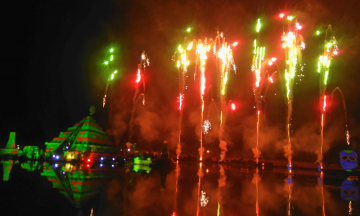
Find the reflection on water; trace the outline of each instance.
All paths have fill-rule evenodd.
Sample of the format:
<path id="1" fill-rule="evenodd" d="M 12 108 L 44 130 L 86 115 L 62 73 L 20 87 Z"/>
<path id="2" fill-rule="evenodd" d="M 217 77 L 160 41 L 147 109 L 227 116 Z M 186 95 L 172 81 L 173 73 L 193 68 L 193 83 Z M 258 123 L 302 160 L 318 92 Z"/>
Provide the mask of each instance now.
<path id="1" fill-rule="evenodd" d="M 288 177 L 286 169 L 275 169 L 271 170 L 261 169 L 250 170 L 245 168 L 214 164 L 202 163 L 177 163 L 171 168 L 154 169 L 142 165 L 126 167 L 107 165 L 87 167 L 80 164 L 53 164 L 31 161 L 20 163 L 16 161 L 2 161 L 3 180 L 1 184 L 1 196 L 7 196 L 6 205 L 11 214 L 3 215 L 21 215 L 29 209 L 38 215 L 164 215 L 172 216 L 203 215 L 332 215 L 359 215 L 359 210 L 354 207 L 358 205 L 358 180 L 356 176 L 337 177 L 335 174 L 312 171 L 295 171 Z M 22 201 L 21 208 L 16 208 L 18 200 Z"/>

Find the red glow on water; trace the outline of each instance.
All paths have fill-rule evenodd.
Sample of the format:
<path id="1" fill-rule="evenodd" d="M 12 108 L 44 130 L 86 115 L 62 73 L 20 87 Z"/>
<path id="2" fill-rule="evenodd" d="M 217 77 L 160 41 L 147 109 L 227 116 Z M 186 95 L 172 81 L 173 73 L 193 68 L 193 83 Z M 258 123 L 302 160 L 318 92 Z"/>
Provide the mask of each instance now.
<path id="1" fill-rule="evenodd" d="M 231 108 L 232 110 L 236 110 L 236 106 L 235 103 L 231 103 Z"/>

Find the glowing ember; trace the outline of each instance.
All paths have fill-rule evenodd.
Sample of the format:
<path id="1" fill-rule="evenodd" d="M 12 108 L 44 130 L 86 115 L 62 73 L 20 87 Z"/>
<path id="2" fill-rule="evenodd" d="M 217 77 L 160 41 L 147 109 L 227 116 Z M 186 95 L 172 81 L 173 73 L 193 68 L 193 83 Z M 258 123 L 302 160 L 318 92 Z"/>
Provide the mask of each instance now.
<path id="1" fill-rule="evenodd" d="M 236 110 L 236 107 L 235 103 L 231 103 L 231 108 L 233 111 Z"/>
<path id="2" fill-rule="evenodd" d="M 204 134 L 208 134 L 208 132 L 211 128 L 211 124 L 209 120 L 205 120 L 203 126 L 203 132 Z"/>
<path id="3" fill-rule="evenodd" d="M 269 80 L 272 84 L 273 82 L 274 84 L 274 82 L 271 76 L 270 75 Z"/>
<path id="4" fill-rule="evenodd" d="M 346 132 L 346 141 L 349 146 L 350 144 L 350 137 L 351 137 L 348 129 Z"/>
<path id="5" fill-rule="evenodd" d="M 284 13 L 280 13 L 279 16 L 280 18 L 284 18 L 285 14 Z"/>
<path id="6" fill-rule="evenodd" d="M 326 101 L 326 95 L 324 97 L 323 106 L 323 110 L 325 113 L 326 108 L 326 104 L 327 106 Z"/>
<path id="7" fill-rule="evenodd" d="M 232 45 L 233 47 L 234 45 L 234 47 L 238 45 L 238 42 L 234 42 Z"/>
<path id="8" fill-rule="evenodd" d="M 182 110 L 183 104 L 184 95 L 180 93 L 179 97 L 178 98 L 179 106 L 179 110 Z"/>
<path id="9" fill-rule="evenodd" d="M 141 79 L 141 76 L 140 69 L 138 69 L 137 78 L 136 79 L 136 83 L 139 83 Z"/>
<path id="10" fill-rule="evenodd" d="M 207 197 L 205 192 L 201 191 L 200 203 L 201 207 L 205 207 L 208 203 L 209 201 L 209 197 Z"/>

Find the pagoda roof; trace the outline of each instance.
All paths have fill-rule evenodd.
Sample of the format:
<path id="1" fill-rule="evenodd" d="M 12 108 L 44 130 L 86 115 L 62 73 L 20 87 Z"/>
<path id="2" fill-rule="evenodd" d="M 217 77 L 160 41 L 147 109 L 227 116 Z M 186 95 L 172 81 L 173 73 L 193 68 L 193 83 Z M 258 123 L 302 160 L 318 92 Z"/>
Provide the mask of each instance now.
<path id="1" fill-rule="evenodd" d="M 91 116 L 82 119 L 79 123 L 75 123 L 75 125 L 71 127 L 70 127 L 64 132 L 60 132 L 59 136 L 54 138 L 51 142 L 52 143 L 60 143 L 68 136 L 74 131 L 76 130 L 79 125 L 81 125 L 81 128 L 77 136 L 74 144 L 82 144 L 87 143 L 104 145 L 114 145 L 114 143 L 111 138 L 107 136 L 107 135 L 103 130 Z"/>

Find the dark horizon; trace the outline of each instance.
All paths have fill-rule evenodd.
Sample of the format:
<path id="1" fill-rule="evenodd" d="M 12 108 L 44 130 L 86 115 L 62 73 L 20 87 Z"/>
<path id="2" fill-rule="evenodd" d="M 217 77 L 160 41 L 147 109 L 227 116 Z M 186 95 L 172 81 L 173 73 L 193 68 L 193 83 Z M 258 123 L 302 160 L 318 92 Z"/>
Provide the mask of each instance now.
<path id="1" fill-rule="evenodd" d="M 347 110 L 349 130 L 352 137 L 351 147 L 359 150 L 360 138 L 360 100 L 359 73 L 360 27 L 359 2 L 352 0 L 345 2 L 328 2 L 324 0 L 284 1 L 256 3 L 252 1 L 170 1 L 166 2 L 148 1 L 137 1 L 47 2 L 43 3 L 29 2 L 14 3 L 9 9 L 11 13 L 6 31 L 10 41 L 9 60 L 4 63 L 11 65 L 4 73 L 2 91 L 4 95 L 1 123 L 0 146 L 5 146 L 11 131 L 16 132 L 16 143 L 22 145 L 36 145 L 41 146 L 87 116 L 91 105 L 96 107 L 95 119 L 121 147 L 126 144 L 129 134 L 129 123 L 136 72 L 142 50 L 150 56 L 150 64 L 145 73 L 147 106 L 138 105 L 136 114 L 135 139 L 140 149 L 161 150 L 162 140 L 169 140 L 169 147 L 174 152 L 176 145 L 178 113 L 177 107 L 178 85 L 178 71 L 171 57 L 179 44 L 183 42 L 184 37 L 198 39 L 215 38 L 217 29 L 223 32 L 228 43 L 239 42 L 233 49 L 237 73 L 230 76 L 227 99 L 239 103 L 239 109 L 229 115 L 225 130 L 230 155 L 250 155 L 253 144 L 253 133 L 256 128 L 253 91 L 253 74 L 251 70 L 252 42 L 255 37 L 254 28 L 257 18 L 263 19 L 262 42 L 267 48 L 267 54 L 279 57 L 280 72 L 284 73 L 283 51 L 281 47 L 282 23 L 277 17 L 280 12 L 292 13 L 304 27 L 302 32 L 307 46 L 303 53 L 304 77 L 294 88 L 293 136 L 295 140 L 294 154 L 305 152 L 313 154 L 318 149 L 320 129 L 319 88 L 319 79 L 316 69 L 318 57 L 322 52 L 324 34 L 317 37 L 313 34 L 318 29 L 324 30 L 330 24 L 339 43 L 340 54 L 332 60 L 327 95 L 337 86 L 344 92 Z M 285 126 L 285 107 L 279 79 L 269 88 L 261 128 L 260 149 L 268 157 L 281 157 Z M 199 144 L 197 135 L 200 125 L 196 124 L 200 114 L 198 80 L 193 81 L 194 63 L 189 68 L 188 89 L 186 93 L 183 124 L 183 153 L 197 155 Z M 344 116 L 340 95 L 336 93 L 327 115 L 327 122 L 325 128 L 326 150 L 336 155 L 340 148 L 346 149 Z M 103 73 L 102 63 L 109 47 L 115 47 L 117 53 L 116 62 L 119 73 L 110 87 L 110 106 L 102 110 L 102 100 L 107 78 Z M 215 152 L 219 151 L 215 124 L 211 133 L 204 138 L 204 146 Z M 209 109 L 210 98 L 216 94 L 207 85 L 206 105 Z M 211 73 L 214 69 L 210 58 L 207 69 Z M 188 27 L 193 28 L 190 33 L 185 32 Z"/>

